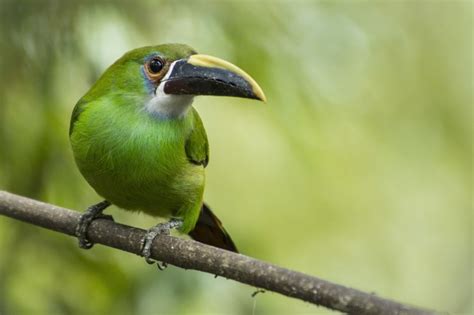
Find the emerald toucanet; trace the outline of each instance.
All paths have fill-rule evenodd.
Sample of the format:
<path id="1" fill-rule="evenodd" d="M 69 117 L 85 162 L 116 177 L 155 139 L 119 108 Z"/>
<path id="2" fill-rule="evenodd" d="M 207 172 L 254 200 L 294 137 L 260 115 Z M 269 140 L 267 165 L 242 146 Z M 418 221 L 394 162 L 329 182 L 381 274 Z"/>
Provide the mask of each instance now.
<path id="1" fill-rule="evenodd" d="M 89 248 L 93 245 L 86 237 L 88 227 L 94 218 L 101 216 L 104 209 L 112 204 L 126 210 L 142 211 L 153 216 L 171 218 L 169 222 L 159 224 L 149 230 L 143 241 L 143 254 L 149 262 L 151 243 L 157 235 L 175 228 L 201 242 L 232 251 L 238 251 L 219 220 L 203 202 L 203 195 L 205 183 L 205 168 L 209 160 L 209 147 L 206 132 L 197 111 L 192 106 L 194 96 L 201 95 L 232 96 L 265 101 L 265 97 L 260 87 L 249 75 L 234 65 L 218 58 L 199 54 L 187 45 L 177 44 L 166 44 L 139 48 L 128 52 L 109 67 L 92 87 L 78 102 L 73 111 L 70 126 L 70 139 L 76 163 L 80 171 L 87 181 L 105 200 L 91 207 L 82 215 L 76 231 L 81 248 Z"/>

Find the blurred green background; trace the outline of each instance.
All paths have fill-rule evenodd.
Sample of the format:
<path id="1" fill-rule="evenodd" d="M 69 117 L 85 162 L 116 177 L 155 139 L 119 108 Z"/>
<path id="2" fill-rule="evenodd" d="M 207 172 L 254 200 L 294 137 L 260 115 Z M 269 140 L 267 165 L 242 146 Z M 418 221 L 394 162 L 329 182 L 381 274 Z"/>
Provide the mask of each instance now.
<path id="1" fill-rule="evenodd" d="M 212 152 L 205 198 L 225 224 L 243 253 L 277 264 L 408 303 L 464 314 L 472 312 L 472 137 L 473 7 L 470 1 L 333 2 L 299 1 L 129 1 L 121 2 L 0 0 L 0 188 L 81 211 L 100 199 L 76 170 L 68 141 L 69 116 L 74 105 L 106 67 L 126 51 L 141 46 L 169 42 L 187 43 L 199 51 L 231 61 L 249 72 L 261 85 L 268 97 L 267 105 L 242 99 L 200 97 L 194 102 L 207 128 Z M 139 257 L 100 246 L 88 251 L 79 250 L 75 239 L 0 216 L 0 314 L 329 314 L 327 310 L 268 292 L 251 299 L 252 287 L 202 273 L 170 267 L 162 273 Z M 144 215 L 130 214 L 111 208 L 117 221 L 146 228 L 156 223 L 156 219 Z"/>

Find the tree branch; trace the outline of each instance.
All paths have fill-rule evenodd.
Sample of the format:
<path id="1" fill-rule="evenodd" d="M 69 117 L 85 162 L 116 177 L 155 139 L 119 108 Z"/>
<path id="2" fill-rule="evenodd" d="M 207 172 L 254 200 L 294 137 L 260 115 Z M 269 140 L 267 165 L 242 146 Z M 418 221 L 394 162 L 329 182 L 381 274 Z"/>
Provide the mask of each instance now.
<path id="1" fill-rule="evenodd" d="M 162 235 L 155 239 L 152 249 L 152 258 L 186 269 L 198 270 L 238 281 L 256 287 L 275 292 L 346 313 L 357 314 L 435 314 L 435 312 L 428 310 L 406 305 L 353 289 L 298 272 L 290 270 L 245 256 L 216 248 L 195 241 Z M 0 214 L 69 235 L 74 236 L 75 228 L 79 220 L 80 213 L 9 193 L 4 191 L 0 191 Z M 145 234 L 144 230 L 120 224 L 104 219 L 97 219 L 91 224 L 88 235 L 91 241 L 139 255 L 141 251 L 140 241 Z"/>

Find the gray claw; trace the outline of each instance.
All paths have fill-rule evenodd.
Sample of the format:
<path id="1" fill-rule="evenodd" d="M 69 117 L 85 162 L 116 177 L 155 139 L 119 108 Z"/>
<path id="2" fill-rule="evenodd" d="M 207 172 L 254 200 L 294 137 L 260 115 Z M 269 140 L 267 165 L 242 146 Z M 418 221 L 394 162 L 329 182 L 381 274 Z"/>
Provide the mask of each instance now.
<path id="1" fill-rule="evenodd" d="M 87 239 L 87 232 L 89 227 L 93 220 L 97 218 L 104 218 L 113 220 L 112 216 L 108 215 L 103 215 L 102 211 L 112 204 L 109 201 L 105 200 L 88 208 L 85 213 L 83 213 L 80 217 L 78 225 L 76 227 L 75 234 L 78 239 L 79 243 L 79 247 L 84 249 L 88 249 L 92 248 L 94 244 Z"/>
<path id="2" fill-rule="evenodd" d="M 168 266 L 164 261 L 161 266 L 158 262 L 151 258 L 151 248 L 153 244 L 154 239 L 159 235 L 170 235 L 170 229 L 177 228 L 181 227 L 183 223 L 182 220 L 173 218 L 169 221 L 164 223 L 160 223 L 153 227 L 148 230 L 144 237 L 141 241 L 142 248 L 141 253 L 145 260 L 149 264 L 153 264 L 156 262 L 159 269 L 163 270 Z"/>

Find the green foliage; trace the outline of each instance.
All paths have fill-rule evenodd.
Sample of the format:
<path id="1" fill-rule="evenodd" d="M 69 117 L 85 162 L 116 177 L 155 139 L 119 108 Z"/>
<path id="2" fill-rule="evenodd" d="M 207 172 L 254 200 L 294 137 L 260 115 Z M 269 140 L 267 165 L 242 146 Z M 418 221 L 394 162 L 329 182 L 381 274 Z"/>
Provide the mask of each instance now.
<path id="1" fill-rule="evenodd" d="M 106 67 L 131 48 L 167 42 L 183 42 L 202 52 L 228 60 L 246 70 L 260 83 L 268 98 L 267 104 L 243 100 L 203 97 L 194 101 L 208 132 L 212 157 L 208 169 L 206 198 L 244 253 L 278 264 L 409 303 L 460 313 L 472 312 L 472 62 L 472 6 L 470 2 L 436 1 L 372 2 L 336 2 L 128 1 L 119 2 L 3 0 L 0 4 L 0 188 L 78 210 L 100 200 L 76 171 L 68 141 L 69 118 L 74 105 Z M 172 268 L 160 273 L 137 257 L 98 246 L 90 251 L 79 250 L 74 239 L 0 217 L 0 314 L 199 314 L 325 314 L 325 310 L 267 292 L 251 299 L 252 288 L 204 274 Z M 157 220 L 143 215 L 123 213 L 114 207 L 110 212 L 119 221 L 148 228 Z"/>

